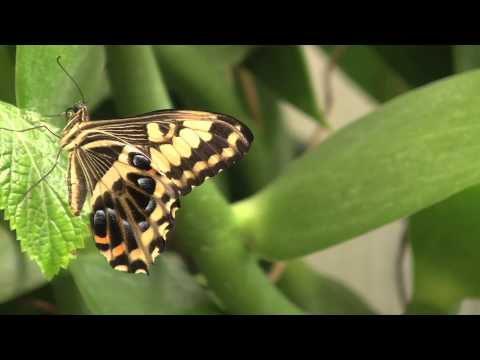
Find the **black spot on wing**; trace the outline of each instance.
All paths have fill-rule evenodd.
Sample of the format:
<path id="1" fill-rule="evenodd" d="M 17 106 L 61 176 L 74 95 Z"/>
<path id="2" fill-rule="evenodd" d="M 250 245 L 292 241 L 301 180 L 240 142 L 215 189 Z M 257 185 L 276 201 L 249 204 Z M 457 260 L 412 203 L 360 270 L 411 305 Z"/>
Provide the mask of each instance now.
<path id="1" fill-rule="evenodd" d="M 130 252 L 135 249 L 138 248 L 138 245 L 133 232 L 132 227 L 127 221 L 122 221 L 123 225 L 125 234 L 127 248 L 128 252 Z"/>
<path id="2" fill-rule="evenodd" d="M 146 192 L 150 194 L 153 194 L 155 190 L 155 181 L 150 177 L 142 177 L 138 179 L 137 178 L 137 182 L 140 188 L 141 188 Z"/>
<path id="3" fill-rule="evenodd" d="M 137 168 L 147 171 L 151 169 L 150 162 L 150 161 L 145 155 L 136 153 L 130 153 L 129 156 L 129 160 L 131 165 L 135 166 Z"/>
<path id="4" fill-rule="evenodd" d="M 134 273 L 135 273 L 139 270 L 143 270 L 148 274 L 147 264 L 144 261 L 140 260 L 136 260 L 129 264 L 129 272 Z"/>
<path id="5" fill-rule="evenodd" d="M 108 207 L 106 211 L 107 215 L 108 227 L 109 231 L 111 248 L 113 248 L 122 243 L 122 236 L 118 221 L 117 213 L 112 209 Z"/>
<path id="6" fill-rule="evenodd" d="M 116 257 L 109 262 L 112 267 L 114 268 L 119 265 L 123 265 L 128 266 L 128 258 L 125 252 L 122 254 Z"/>
<path id="7" fill-rule="evenodd" d="M 107 232 L 107 228 L 106 217 L 105 213 L 103 209 L 99 209 L 92 213 L 91 223 L 94 231 L 94 234 L 100 237 L 105 237 Z"/>
<path id="8" fill-rule="evenodd" d="M 153 198 L 151 199 L 150 199 L 148 204 L 147 205 L 145 209 L 146 214 L 149 215 L 155 210 L 156 206 L 156 202 Z"/>
<path id="9" fill-rule="evenodd" d="M 99 243 L 96 242 L 95 244 L 98 250 L 102 251 L 103 252 L 109 250 L 109 244 Z"/>
<path id="10" fill-rule="evenodd" d="M 146 221 L 142 221 L 138 223 L 139 228 L 141 232 L 145 232 L 149 227 L 150 226 L 148 222 Z"/>

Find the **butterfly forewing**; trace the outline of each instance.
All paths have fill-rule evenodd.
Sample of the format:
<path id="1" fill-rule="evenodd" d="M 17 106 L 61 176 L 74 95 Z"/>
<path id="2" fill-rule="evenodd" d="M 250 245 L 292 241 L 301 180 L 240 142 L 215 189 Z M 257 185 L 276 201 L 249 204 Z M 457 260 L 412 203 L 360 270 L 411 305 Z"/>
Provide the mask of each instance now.
<path id="1" fill-rule="evenodd" d="M 125 142 L 142 148 L 145 153 L 151 158 L 153 168 L 171 178 L 183 196 L 191 191 L 192 186 L 198 186 L 207 178 L 215 175 L 232 164 L 247 152 L 253 139 L 251 132 L 238 121 L 225 115 L 196 111 L 170 111 L 166 110 L 144 115 L 134 118 L 95 122 L 88 131 L 85 141 L 100 141 L 107 136 L 120 139 Z"/>
<path id="2" fill-rule="evenodd" d="M 158 254 L 164 250 L 168 233 L 173 229 L 176 210 L 180 207 L 179 196 L 187 194 L 194 187 L 228 167 L 247 152 L 253 139 L 251 132 L 238 121 L 226 115 L 196 111 L 165 110 L 124 119 L 80 122 L 76 131 L 73 127 L 64 136 L 64 143 L 71 142 L 76 146 L 68 146 L 71 152 L 69 172 L 70 206 L 74 215 L 80 212 L 87 190 L 92 196 L 91 224 L 97 246 L 113 268 L 123 271 L 148 273 L 148 268 Z"/>

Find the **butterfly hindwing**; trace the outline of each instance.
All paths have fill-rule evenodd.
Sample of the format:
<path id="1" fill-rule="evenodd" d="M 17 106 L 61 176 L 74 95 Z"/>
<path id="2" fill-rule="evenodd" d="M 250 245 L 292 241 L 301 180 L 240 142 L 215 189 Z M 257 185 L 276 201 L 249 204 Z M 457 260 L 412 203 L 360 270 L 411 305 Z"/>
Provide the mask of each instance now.
<path id="1" fill-rule="evenodd" d="M 179 206 L 177 191 L 171 186 L 168 178 L 152 169 L 149 165 L 149 160 L 147 156 L 131 146 L 125 146 L 122 152 L 110 168 L 96 184 L 92 197 L 92 207 L 91 224 L 97 247 L 107 259 L 112 267 L 117 270 L 135 273 L 141 272 L 148 273 L 148 268 L 158 254 L 164 250 L 168 233 L 173 229 L 175 213 Z"/>

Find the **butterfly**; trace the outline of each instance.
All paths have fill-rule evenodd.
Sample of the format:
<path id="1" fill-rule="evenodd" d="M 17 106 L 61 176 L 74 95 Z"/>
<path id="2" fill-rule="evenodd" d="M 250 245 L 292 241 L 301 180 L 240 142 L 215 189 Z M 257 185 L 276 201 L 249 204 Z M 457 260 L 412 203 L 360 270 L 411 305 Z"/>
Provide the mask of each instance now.
<path id="1" fill-rule="evenodd" d="M 67 178 L 69 206 L 74 217 L 79 215 L 87 197 L 91 198 L 92 210 L 90 217 L 90 224 L 96 246 L 115 270 L 133 273 L 148 273 L 150 266 L 158 255 L 165 250 L 168 235 L 174 227 L 176 213 L 180 206 L 180 197 L 186 195 L 196 186 L 234 164 L 248 151 L 253 141 L 253 136 L 248 127 L 232 117 L 223 114 L 200 111 L 162 110 L 126 118 L 91 121 L 86 103 L 80 101 L 66 112 L 67 122 L 60 139 L 61 148 L 69 153 Z"/>

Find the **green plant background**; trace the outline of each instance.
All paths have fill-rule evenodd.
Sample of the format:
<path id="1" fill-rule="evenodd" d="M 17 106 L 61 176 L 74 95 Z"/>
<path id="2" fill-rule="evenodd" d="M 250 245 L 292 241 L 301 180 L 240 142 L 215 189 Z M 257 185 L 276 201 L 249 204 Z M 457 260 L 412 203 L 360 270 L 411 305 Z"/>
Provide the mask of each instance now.
<path id="1" fill-rule="evenodd" d="M 56 63 L 57 55 L 82 88 L 94 119 L 129 115 L 165 108 L 200 109 L 231 114 L 246 123 L 256 136 L 250 152 L 239 164 L 199 187 L 183 199 L 175 232 L 168 251 L 157 260 L 149 277 L 114 272 L 95 249 L 87 227 L 88 203 L 81 217 L 72 218 L 68 212 L 65 179 L 65 153 L 54 172 L 23 200 L 22 194 L 52 166 L 58 147 L 57 140 L 44 129 L 21 133 L 0 130 L 0 209 L 5 219 L 0 226 L 0 313 L 128 314 L 373 314 L 376 310 L 347 285 L 313 270 L 301 257 L 345 242 L 398 219 L 408 218 L 407 237 L 413 251 L 413 293 L 404 310 L 409 313 L 455 313 L 462 299 L 480 296 L 477 263 L 480 226 L 476 218 L 480 204 L 480 146 L 480 72 L 474 69 L 480 64 L 480 48 L 473 46 L 321 46 L 317 48 L 335 58 L 336 66 L 381 106 L 312 148 L 292 135 L 280 106 L 287 103 L 301 112 L 320 129 L 330 129 L 328 116 L 316 97 L 304 49 L 300 46 L 187 46 L 0 46 L 0 128 L 25 129 L 41 121 L 58 131 L 65 125 L 63 117 L 55 116 L 80 99 L 78 92 Z M 270 275 L 280 268 L 275 282 Z"/>

